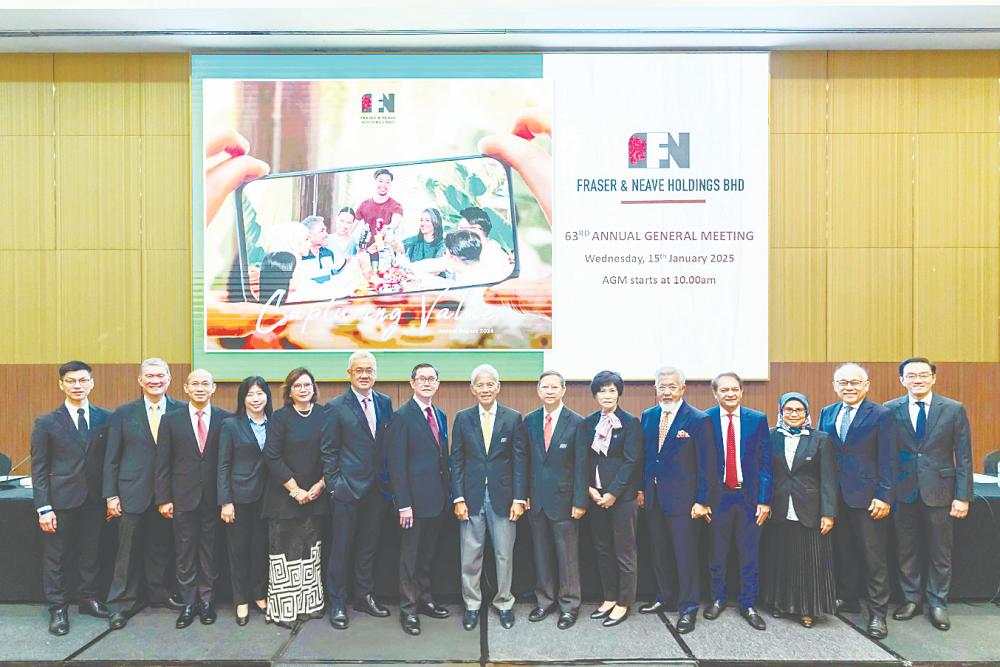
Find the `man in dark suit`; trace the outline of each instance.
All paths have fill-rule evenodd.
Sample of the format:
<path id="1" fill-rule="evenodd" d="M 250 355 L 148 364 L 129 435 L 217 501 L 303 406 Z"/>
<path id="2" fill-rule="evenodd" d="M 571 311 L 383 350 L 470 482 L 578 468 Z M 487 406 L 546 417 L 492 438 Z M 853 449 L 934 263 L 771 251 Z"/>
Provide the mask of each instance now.
<path id="1" fill-rule="evenodd" d="M 557 624 L 558 629 L 568 629 L 576 623 L 581 602 L 579 566 L 579 520 L 585 515 L 588 502 L 587 451 L 577 449 L 575 434 L 583 418 L 562 403 L 566 390 L 565 379 L 557 371 L 546 371 L 540 377 L 536 389 L 543 406 L 528 414 L 523 421 L 529 456 L 529 519 L 532 531 L 536 584 L 535 590 L 537 605 L 528 616 L 529 621 L 536 622 L 545 619 L 558 605 L 559 613 Z"/>
<path id="2" fill-rule="evenodd" d="M 895 498 L 897 455 L 892 413 L 881 405 L 865 399 L 870 387 L 867 371 L 857 363 L 846 363 L 837 368 L 834 375 L 834 389 L 842 401 L 825 407 L 820 414 L 819 428 L 830 435 L 836 447 L 838 466 L 838 481 L 841 497 L 837 528 L 834 533 L 835 567 L 839 601 L 850 602 L 860 597 L 860 571 L 858 560 L 859 551 L 867 576 L 867 596 L 869 611 L 868 635 L 879 640 L 887 636 L 886 615 L 889 596 L 889 587 L 887 559 L 889 522 L 885 521 Z"/>
<path id="3" fill-rule="evenodd" d="M 523 515 L 527 496 L 527 473 L 528 459 L 520 413 L 497 402 L 500 386 L 499 372 L 492 366 L 484 364 L 473 370 L 470 387 L 479 404 L 475 407 L 459 411 L 455 417 L 452 432 L 450 464 L 453 511 L 459 521 L 462 570 L 462 592 L 465 609 L 462 626 L 470 632 L 477 626 L 482 600 L 480 583 L 487 532 L 493 544 L 497 579 L 497 593 L 492 604 L 499 614 L 501 625 L 508 630 L 514 623 L 512 585 L 513 550 L 516 537 L 516 521 Z"/>
<path id="4" fill-rule="evenodd" d="M 640 507 L 644 507 L 651 543 L 654 573 L 658 589 L 657 599 L 639 608 L 640 613 L 662 613 L 676 607 L 679 613 L 677 629 L 681 635 L 693 631 L 700 603 L 700 583 L 701 575 L 698 547 L 700 521 L 711 521 L 711 504 L 717 476 L 711 422 L 705 413 L 692 407 L 682 399 L 687 386 L 684 374 L 675 367 L 663 367 L 655 373 L 655 388 L 658 404 L 644 411 L 641 416 L 644 444 L 644 484 L 639 496 Z"/>
<path id="5" fill-rule="evenodd" d="M 156 443 L 162 418 L 168 413 L 184 406 L 165 395 L 170 383 L 170 369 L 163 359 L 151 358 L 142 362 L 138 379 L 143 395 L 139 400 L 122 405 L 115 411 L 110 420 L 102 483 L 108 519 L 119 519 L 118 546 L 112 583 L 108 595 L 110 629 L 119 629 L 125 626 L 129 614 L 140 606 L 140 572 L 143 572 L 149 601 L 153 606 L 166 606 L 179 610 L 184 606 L 179 596 L 171 596 L 168 587 L 176 584 L 168 578 L 168 569 L 172 560 L 172 535 L 170 523 L 159 514 L 154 503 L 156 456 Z"/>
<path id="6" fill-rule="evenodd" d="M 936 379 L 936 366 L 925 358 L 910 358 L 899 365 L 900 380 L 908 395 L 885 402 L 885 406 L 894 415 L 900 466 L 896 495 L 897 503 L 894 517 L 901 585 L 905 602 L 892 614 L 895 620 L 908 620 L 922 613 L 921 605 L 926 596 L 931 623 L 940 630 L 950 629 L 947 601 L 951 578 L 952 518 L 961 519 L 967 515 L 973 487 L 971 438 L 968 417 L 961 403 L 932 392 Z M 923 581 L 924 566 L 920 556 L 922 547 L 926 548 L 929 565 L 925 592 Z"/>
<path id="7" fill-rule="evenodd" d="M 713 601 L 704 611 L 705 619 L 715 620 L 726 607 L 728 597 L 726 574 L 730 547 L 734 541 L 739 559 L 741 587 L 739 597 L 741 614 L 755 630 L 766 630 L 766 624 L 754 607 L 758 591 L 759 562 L 758 557 L 761 527 L 770 515 L 772 476 L 768 426 L 766 414 L 742 406 L 743 381 L 736 373 L 728 372 L 716 376 L 711 383 L 718 406 L 708 409 L 707 414 L 713 426 L 716 461 L 716 487 L 718 494 L 713 503 L 714 511 L 710 528 L 711 542 L 710 570 Z"/>
<path id="8" fill-rule="evenodd" d="M 183 388 L 190 401 L 185 409 L 174 410 L 161 421 L 156 451 L 156 500 L 161 516 L 173 522 L 177 580 L 184 605 L 175 624 L 178 629 L 190 626 L 197 611 L 202 624 L 208 625 L 215 622 L 214 583 L 218 575 L 216 560 L 216 542 L 220 517 L 217 500 L 218 444 L 223 422 L 231 413 L 210 405 L 216 388 L 212 375 L 207 370 L 197 369 L 189 373 Z"/>
<path id="9" fill-rule="evenodd" d="M 98 553 L 104 513 L 101 491 L 101 471 L 106 443 L 109 411 L 89 403 L 88 397 L 94 385 L 91 367 L 82 361 L 70 361 L 59 368 L 59 386 L 66 398 L 58 408 L 36 419 L 31 436 L 32 486 L 39 525 L 43 533 L 43 586 L 50 613 L 49 633 L 62 636 L 69 632 L 68 602 L 64 576 L 75 554 L 79 576 L 77 594 L 80 613 L 103 618 L 109 615 L 107 608 L 98 598 L 97 577 L 99 572 Z"/>
<path id="10" fill-rule="evenodd" d="M 430 589 L 432 564 L 442 520 L 448 505 L 449 487 L 447 422 L 444 413 L 430 404 L 439 386 L 437 370 L 431 364 L 421 363 L 412 369 L 410 382 L 414 395 L 395 412 L 385 433 L 387 447 L 391 486 L 402 532 L 400 552 L 400 619 L 404 632 L 411 635 L 420 635 L 420 623 L 417 613 L 436 618 L 446 618 L 449 614 L 447 609 L 435 603 Z"/>
<path id="11" fill-rule="evenodd" d="M 321 444 L 326 487 L 330 495 L 332 527 L 331 548 L 325 574 L 330 601 L 329 621 L 334 628 L 344 629 L 348 626 L 347 603 L 349 582 L 353 571 L 355 609 L 377 617 L 388 617 L 390 612 L 375 599 L 374 567 L 377 544 L 387 508 L 383 493 L 387 490 L 383 475 L 385 467 L 385 450 L 382 436 L 392 414 L 392 402 L 388 396 L 373 389 L 377 369 L 374 355 L 365 351 L 357 351 L 350 356 L 347 370 L 351 387 L 328 403 L 328 416 Z"/>

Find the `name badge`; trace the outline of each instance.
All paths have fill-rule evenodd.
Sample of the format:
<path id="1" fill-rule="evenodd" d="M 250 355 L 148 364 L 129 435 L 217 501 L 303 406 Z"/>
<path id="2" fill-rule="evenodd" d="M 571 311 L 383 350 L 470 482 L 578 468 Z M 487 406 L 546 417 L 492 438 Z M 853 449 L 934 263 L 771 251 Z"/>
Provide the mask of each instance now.
<path id="1" fill-rule="evenodd" d="M 507 437 L 501 437 L 500 442 L 503 443 L 507 441 Z"/>
<path id="2" fill-rule="evenodd" d="M 569 443 L 562 443 L 559 445 L 559 449 L 563 449 L 567 448 L 568 444 Z"/>

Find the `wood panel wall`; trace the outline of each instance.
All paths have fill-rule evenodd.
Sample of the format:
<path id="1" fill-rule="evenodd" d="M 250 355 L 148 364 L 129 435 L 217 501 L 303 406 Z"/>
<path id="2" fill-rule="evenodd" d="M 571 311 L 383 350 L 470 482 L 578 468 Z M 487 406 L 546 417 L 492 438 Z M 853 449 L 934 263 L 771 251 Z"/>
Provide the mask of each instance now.
<path id="1" fill-rule="evenodd" d="M 872 398 L 883 401 L 899 393 L 894 362 L 916 353 L 947 363 L 941 364 L 939 391 L 966 402 L 972 418 L 977 460 L 999 446 L 989 426 L 997 408 L 995 390 L 1000 374 L 1000 51 L 923 52 L 774 52 L 771 63 L 770 324 L 771 382 L 750 385 L 746 403 L 772 413 L 777 396 L 787 390 L 805 391 L 818 406 L 834 400 L 829 381 L 836 362 L 847 359 L 868 362 L 873 378 Z M 0 196 L 5 216 L 0 241 L 0 309 L 14 325 L 0 341 L 0 387 L 6 408 L 0 449 L 17 461 L 27 454 L 32 418 L 59 403 L 55 369 L 62 360 L 79 357 L 97 365 L 96 403 L 112 406 L 137 396 L 135 362 L 148 355 L 175 361 L 175 397 L 190 362 L 190 161 L 189 58 L 187 54 L 66 54 L 0 54 Z M 534 407 L 534 388 L 529 382 L 505 385 L 502 399 L 521 410 Z M 442 386 L 441 405 L 449 414 L 470 402 L 464 383 Z M 623 403 L 635 412 L 653 400 L 648 388 L 630 385 Z M 592 405 L 584 385 L 572 385 L 567 402 L 581 411 Z M 712 403 L 709 388 L 701 382 L 688 390 L 691 402 L 704 408 Z M 396 400 L 407 396 L 405 383 L 383 385 Z M 231 404 L 236 388 L 223 385 L 218 401 Z"/>

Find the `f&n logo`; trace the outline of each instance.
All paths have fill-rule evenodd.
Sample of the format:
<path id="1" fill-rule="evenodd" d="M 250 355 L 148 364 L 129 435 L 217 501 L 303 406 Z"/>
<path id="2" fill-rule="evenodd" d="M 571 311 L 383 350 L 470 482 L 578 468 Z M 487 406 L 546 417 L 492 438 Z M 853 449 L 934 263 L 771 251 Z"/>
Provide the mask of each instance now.
<path id="1" fill-rule="evenodd" d="M 373 108 L 373 103 L 377 100 L 377 113 L 394 113 L 394 93 L 367 93 L 362 95 L 361 100 L 361 109 L 362 113 L 371 113 L 376 110 Z"/>
<path id="2" fill-rule="evenodd" d="M 628 168 L 668 168 L 672 166 L 671 161 L 679 168 L 690 168 L 690 133 L 685 132 L 674 135 L 664 132 L 651 132 L 647 133 L 636 133 L 631 136 L 628 143 Z"/>

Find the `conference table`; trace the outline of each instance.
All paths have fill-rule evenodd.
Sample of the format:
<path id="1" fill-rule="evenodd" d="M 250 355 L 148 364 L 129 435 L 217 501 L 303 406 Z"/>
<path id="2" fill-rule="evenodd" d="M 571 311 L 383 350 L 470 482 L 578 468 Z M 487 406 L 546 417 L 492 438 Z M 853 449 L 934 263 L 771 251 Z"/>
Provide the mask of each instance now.
<path id="1" fill-rule="evenodd" d="M 974 489 L 975 498 L 966 520 L 955 522 L 951 600 L 1000 600 L 1000 485 L 976 482 Z M 42 554 L 42 534 L 38 527 L 30 489 L 19 487 L 0 490 L 0 602 L 44 602 L 41 580 Z M 460 595 L 460 568 L 457 522 L 448 521 L 442 534 L 433 574 L 433 589 L 444 599 L 458 600 Z M 397 598 L 399 534 L 394 514 L 387 507 L 376 566 L 377 593 L 388 599 Z M 530 526 L 525 520 L 518 523 L 514 562 L 514 591 L 520 597 L 530 596 L 534 582 Z M 586 517 L 581 528 L 580 553 L 582 589 L 585 600 L 599 600 L 601 596 L 594 550 Z M 652 575 L 647 531 L 640 515 L 639 530 L 639 600 L 655 598 L 655 583 Z M 101 540 L 101 585 L 106 589 L 110 582 L 117 536 L 116 524 L 105 525 Z M 219 550 L 220 576 L 216 589 L 220 600 L 230 599 L 224 530 L 220 530 Z M 707 530 L 701 531 L 703 594 L 707 596 Z M 484 590 L 494 590 L 495 575 L 491 558 L 486 558 Z M 739 570 L 732 560 L 729 568 L 731 580 Z M 898 585 L 893 581 L 894 594 L 898 598 Z"/>

